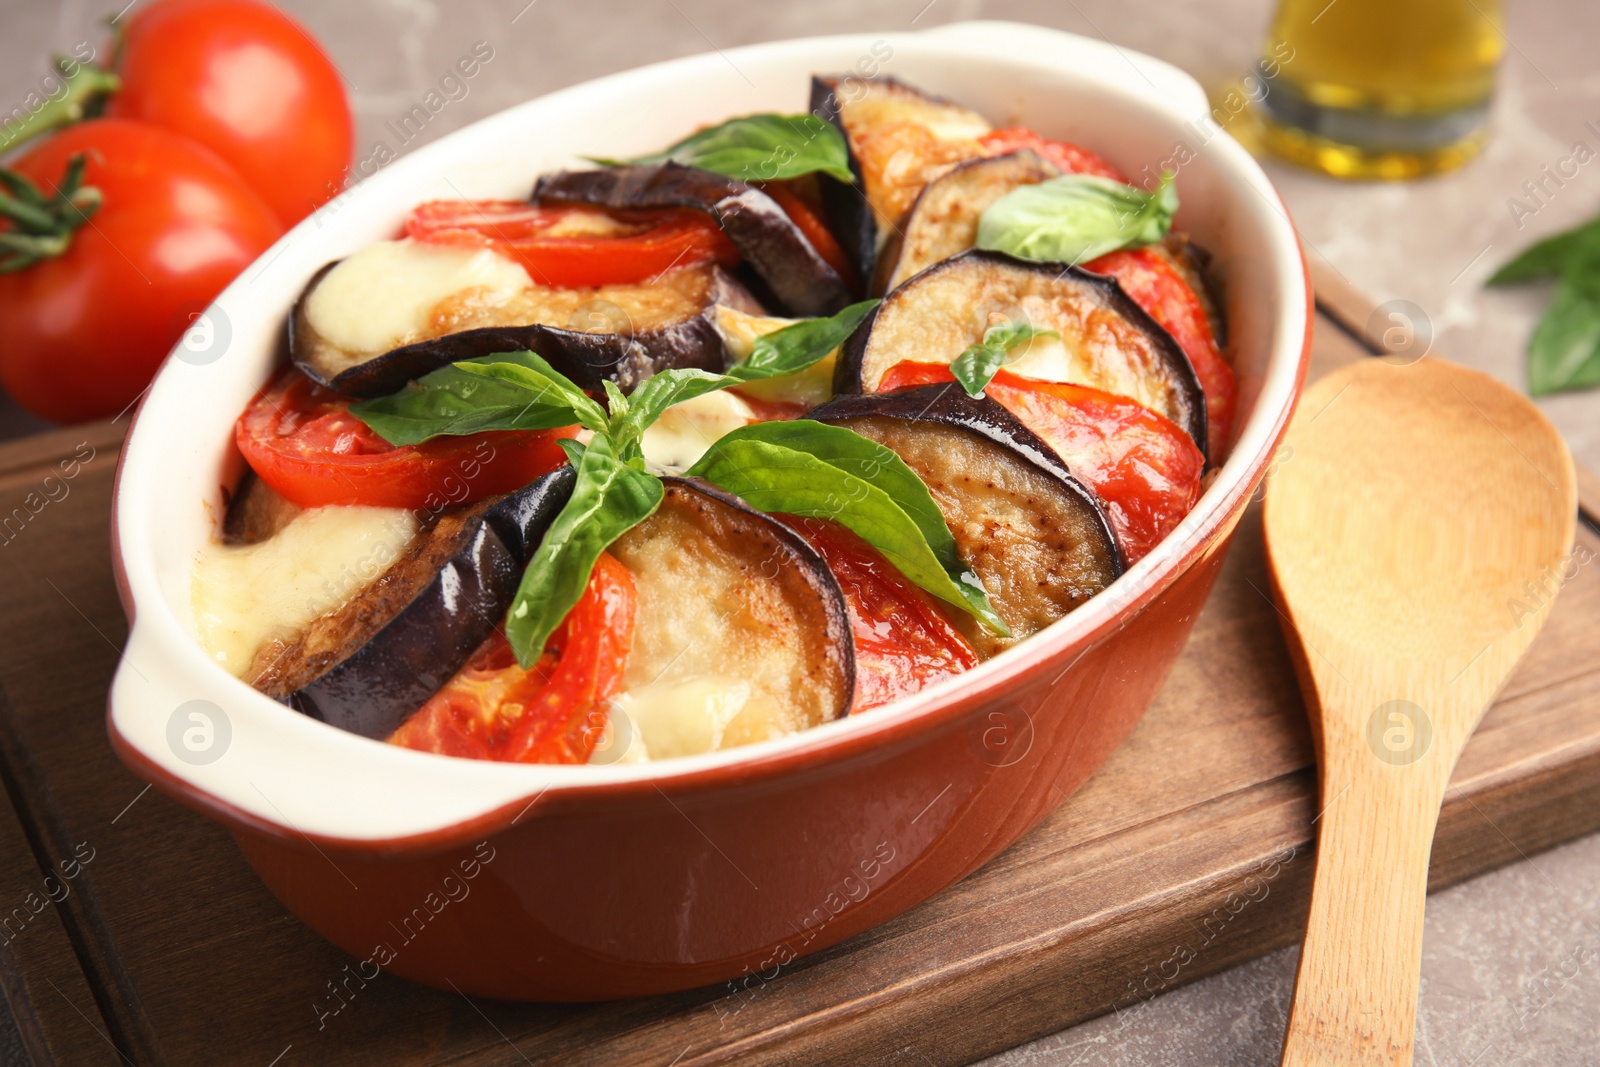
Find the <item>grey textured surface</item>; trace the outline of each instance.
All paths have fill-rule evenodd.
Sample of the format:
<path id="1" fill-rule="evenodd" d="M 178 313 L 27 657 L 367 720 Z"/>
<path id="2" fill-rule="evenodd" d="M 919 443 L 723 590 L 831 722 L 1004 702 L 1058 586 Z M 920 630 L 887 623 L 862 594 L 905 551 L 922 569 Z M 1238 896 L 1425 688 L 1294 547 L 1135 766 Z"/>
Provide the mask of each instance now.
<path id="1" fill-rule="evenodd" d="M 1270 0 L 1218 0 L 1212 3 L 1094 0 L 984 2 L 980 0 L 826 0 L 784 5 L 695 0 L 350 0 L 339 3 L 281 0 L 325 45 L 348 77 L 359 122 L 358 153 L 367 156 L 381 139 L 400 149 L 385 124 L 414 105 L 454 60 L 481 39 L 496 51 L 465 97 L 447 105 L 407 150 L 507 106 L 574 82 L 648 62 L 769 39 L 830 32 L 918 27 L 972 18 L 1008 18 L 1060 27 L 1168 59 L 1213 86 L 1234 76 L 1254 59 L 1272 7 Z M 1600 167 L 1585 167 L 1519 227 L 1508 203 L 1541 168 L 1566 156 L 1578 140 L 1600 149 L 1600 73 L 1592 53 L 1600 32 L 1600 5 L 1544 2 L 1511 4 L 1507 53 L 1493 114 L 1494 139 L 1481 157 L 1456 175 L 1405 185 L 1350 185 L 1269 163 L 1308 247 L 1377 299 L 1410 299 L 1430 317 L 1439 351 L 1521 387 L 1525 339 L 1550 293 L 1541 287 L 1489 293 L 1480 286 L 1494 267 L 1532 240 L 1600 213 Z M 1600 838 L 1590 838 L 1437 895 L 1429 902 L 1417 1063 L 1430 1066 L 1600 1064 Z M 1100 1019 L 990 1060 L 1005 1065 L 1109 1064 L 1196 1065 L 1276 1063 L 1293 976 L 1294 954 L 1288 950 L 1156 999 L 1132 1012 Z M 0 102 L 7 111 L 36 82 L 48 51 L 99 38 L 96 20 L 117 4 L 72 0 L 0 0 Z M 1582 463 L 1600 471 L 1600 391 L 1541 400 Z M 0 408 L 0 436 L 26 431 L 31 424 Z"/>

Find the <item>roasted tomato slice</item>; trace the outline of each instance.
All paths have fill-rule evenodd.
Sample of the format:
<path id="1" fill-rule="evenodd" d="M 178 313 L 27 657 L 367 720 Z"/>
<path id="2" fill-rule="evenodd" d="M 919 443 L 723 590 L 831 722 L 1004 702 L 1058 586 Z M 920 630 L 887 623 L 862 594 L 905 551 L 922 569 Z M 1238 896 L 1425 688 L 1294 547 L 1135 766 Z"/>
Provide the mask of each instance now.
<path id="1" fill-rule="evenodd" d="M 856 657 L 856 688 L 851 714 L 913 694 L 945 676 L 961 673 L 977 665 L 978 658 L 972 646 L 925 593 L 910 583 L 875 549 L 844 526 L 827 520 L 778 514 L 778 519 L 795 530 L 824 557 L 844 593 L 852 625 Z"/>
<path id="2" fill-rule="evenodd" d="M 1129 567 L 1176 527 L 1198 499 L 1205 460 L 1188 435 L 1173 422 L 1127 398 L 1084 386 L 1033 380 L 1001 370 L 985 391 L 1055 449 L 1073 474 L 1098 496 Z M 883 390 L 953 381 L 948 365 L 903 361 L 884 375 Z"/>
<path id="3" fill-rule="evenodd" d="M 823 260 L 851 287 L 856 286 L 855 272 L 843 250 L 825 223 L 819 211 L 785 182 L 760 183 L 760 188 L 779 205 Z"/>
<path id="4" fill-rule="evenodd" d="M 238 420 L 234 436 L 242 455 L 259 477 L 282 496 L 298 506 L 363 505 L 433 510 L 518 489 L 567 461 L 555 439 L 572 431 L 508 431 L 439 438 L 414 446 L 394 447 L 348 412 L 348 401 L 292 370 L 263 391 Z"/>
<path id="5" fill-rule="evenodd" d="M 1009 127 L 990 131 L 978 139 L 989 155 L 999 155 L 1030 148 L 1064 173 L 1095 175 L 1127 184 L 1128 178 L 1102 158 L 1074 144 L 1046 139 L 1029 129 L 1021 127 Z"/>
<path id="6" fill-rule="evenodd" d="M 574 288 L 639 283 L 673 269 L 713 262 L 730 266 L 739 262 L 739 253 L 710 216 L 701 211 L 675 209 L 616 212 L 583 205 L 537 205 L 516 201 L 431 201 L 416 208 L 406 226 L 405 236 L 426 241 L 488 244 L 520 262 L 539 285 Z"/>
<path id="7" fill-rule="evenodd" d="M 547 644 L 546 652 L 531 670 L 520 668 L 501 630 L 494 633 L 459 671 L 388 739 L 393 743 L 418 750 L 467 758 L 534 763 L 586 763 L 606 729 L 608 701 L 619 691 L 633 636 L 637 599 L 632 574 L 609 553 L 601 554 L 583 594 Z"/>
<path id="8" fill-rule="evenodd" d="M 1084 264 L 1087 270 L 1115 277 L 1125 292 L 1167 331 L 1190 358 L 1206 399 L 1208 452 L 1214 464 L 1222 463 L 1236 404 L 1235 374 L 1218 349 L 1203 304 L 1175 267 L 1154 247 L 1116 251 Z"/>

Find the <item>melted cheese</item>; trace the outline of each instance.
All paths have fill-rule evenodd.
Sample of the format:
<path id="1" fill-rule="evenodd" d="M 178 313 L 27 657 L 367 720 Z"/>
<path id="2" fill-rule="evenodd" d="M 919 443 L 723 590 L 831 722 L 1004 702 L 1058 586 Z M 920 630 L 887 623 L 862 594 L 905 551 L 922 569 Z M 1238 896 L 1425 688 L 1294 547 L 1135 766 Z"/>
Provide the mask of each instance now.
<path id="1" fill-rule="evenodd" d="M 1035 337 L 1025 344 L 1011 350 L 1004 367 L 1007 371 L 1032 379 L 1051 382 L 1086 381 L 1085 373 L 1078 366 L 1087 362 L 1081 354 L 1076 354 L 1058 337 Z"/>
<path id="2" fill-rule="evenodd" d="M 753 690 L 749 681 L 705 675 L 648 684 L 624 693 L 613 702 L 607 733 L 628 747 L 617 757 L 617 762 L 634 762 L 692 755 L 754 742 L 782 733 L 779 711 Z"/>
<path id="3" fill-rule="evenodd" d="M 258 650 L 268 641 L 290 641 L 313 619 L 336 609 L 384 572 L 415 537 L 418 523 L 412 513 L 402 509 L 333 506 L 303 511 L 272 537 L 257 544 L 241 546 L 210 544 L 198 554 L 191 577 L 191 602 L 197 638 L 214 660 L 235 675 L 246 675 Z"/>
<path id="4" fill-rule="evenodd" d="M 724 390 L 706 394 L 669 407 L 642 435 L 641 446 L 647 463 L 664 470 L 679 472 L 687 469 L 700 459 L 716 440 L 753 421 L 754 413 L 750 406 L 737 396 Z"/>
<path id="5" fill-rule="evenodd" d="M 744 383 L 739 387 L 742 392 L 759 400 L 780 403 L 798 403 L 808 408 L 818 406 L 833 397 L 832 385 L 837 355 L 836 348 L 808 369 L 794 374 Z M 735 361 L 747 360 L 759 337 L 790 325 L 801 320 L 751 315 L 724 305 L 717 305 L 715 325 L 724 342 L 725 347 Z"/>
<path id="6" fill-rule="evenodd" d="M 307 299 L 306 314 L 312 328 L 332 346 L 353 353 L 379 353 L 428 335 L 436 306 L 460 293 L 472 291 L 488 304 L 504 301 L 532 285 L 524 267 L 491 249 L 437 244 L 406 239 L 372 243 L 339 263 L 321 281 Z"/>

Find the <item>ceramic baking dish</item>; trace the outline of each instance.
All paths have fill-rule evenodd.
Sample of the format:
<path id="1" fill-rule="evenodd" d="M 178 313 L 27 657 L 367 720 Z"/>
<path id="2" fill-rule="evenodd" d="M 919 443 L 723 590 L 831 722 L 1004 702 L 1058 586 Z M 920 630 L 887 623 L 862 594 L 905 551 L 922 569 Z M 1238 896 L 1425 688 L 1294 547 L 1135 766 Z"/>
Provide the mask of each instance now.
<path id="1" fill-rule="evenodd" d="M 119 754 L 140 776 L 228 827 L 269 888 L 302 920 L 370 967 L 482 996 L 590 1001 L 688 987 L 752 973 L 777 975 L 789 961 L 862 931 L 923 901 L 993 857 L 1082 784 L 1134 727 L 1183 646 L 1240 517 L 1282 436 L 1306 371 L 1311 295 L 1293 225 L 1257 163 L 1212 123 L 1205 94 L 1189 76 L 1154 59 L 1040 27 L 980 21 L 929 30 L 791 40 L 696 56 L 602 78 L 511 108 L 383 167 L 295 228 L 224 292 L 210 311 L 217 342 L 207 353 L 177 352 L 155 380 L 122 453 L 114 512 L 114 549 L 131 635 L 109 698 L 109 732 Z M 593 766 L 503 765 L 422 754 L 344 733 L 273 702 L 209 661 L 190 632 L 189 583 L 194 554 L 213 533 L 223 489 L 239 475 L 232 421 L 281 363 L 285 316 L 306 280 L 322 265 L 393 233 L 415 203 L 435 197 L 525 197 L 536 176 L 594 155 L 638 155 L 732 114 L 805 109 L 810 75 L 874 69 L 1012 123 L 1085 145 L 1131 175 L 1175 167 L 1182 206 L 1176 225 L 1213 252 L 1223 283 L 1241 402 L 1231 454 L 1183 525 L 1104 593 L 1023 645 L 901 703 L 758 745 L 654 764 Z M 214 731 L 203 755 L 179 741 L 198 708 Z"/>

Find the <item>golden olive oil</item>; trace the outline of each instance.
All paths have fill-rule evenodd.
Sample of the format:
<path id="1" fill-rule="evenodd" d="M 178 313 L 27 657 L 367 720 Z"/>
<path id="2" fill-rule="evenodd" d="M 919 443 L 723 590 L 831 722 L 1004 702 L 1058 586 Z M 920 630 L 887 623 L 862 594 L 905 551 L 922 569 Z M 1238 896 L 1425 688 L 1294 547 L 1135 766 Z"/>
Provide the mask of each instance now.
<path id="1" fill-rule="evenodd" d="M 1260 104 L 1265 145 L 1289 159 L 1339 177 L 1401 179 L 1453 169 L 1472 157 L 1481 146 L 1496 70 L 1505 46 L 1499 0 L 1281 0 L 1265 52 L 1280 55 L 1286 44 L 1293 52 Z"/>

